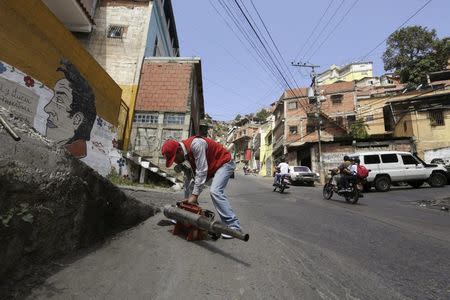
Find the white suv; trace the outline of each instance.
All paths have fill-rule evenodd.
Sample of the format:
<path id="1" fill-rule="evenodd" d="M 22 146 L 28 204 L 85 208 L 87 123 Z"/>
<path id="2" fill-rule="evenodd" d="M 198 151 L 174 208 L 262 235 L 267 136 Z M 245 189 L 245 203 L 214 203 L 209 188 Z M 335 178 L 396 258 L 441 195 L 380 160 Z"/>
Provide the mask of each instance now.
<path id="1" fill-rule="evenodd" d="M 415 188 L 422 186 L 425 181 L 433 187 L 441 187 L 445 185 L 447 180 L 447 170 L 442 166 L 427 164 L 415 156 L 408 152 L 386 151 L 374 152 L 357 153 L 349 155 L 352 159 L 358 157 L 361 163 L 370 171 L 365 188 L 370 189 L 373 185 L 376 190 L 384 192 L 389 191 L 392 183 L 405 182 Z"/>

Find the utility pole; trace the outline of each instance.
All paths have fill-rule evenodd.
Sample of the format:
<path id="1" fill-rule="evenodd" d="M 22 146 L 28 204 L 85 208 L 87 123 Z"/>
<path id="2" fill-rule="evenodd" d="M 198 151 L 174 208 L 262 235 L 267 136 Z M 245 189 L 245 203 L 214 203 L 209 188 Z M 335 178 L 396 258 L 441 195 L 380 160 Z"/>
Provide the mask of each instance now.
<path id="1" fill-rule="evenodd" d="M 317 126 L 316 124 L 317 129 L 318 139 L 318 160 L 320 179 L 321 183 L 324 183 L 325 179 L 323 169 L 322 157 L 321 140 L 321 127 L 322 123 L 321 116 L 321 100 L 317 91 L 317 85 L 316 74 L 315 69 L 320 67 L 319 65 L 315 65 L 303 63 L 304 64 L 291 62 L 291 65 L 298 67 L 311 68 L 311 80 L 312 78 L 311 86 L 313 89 L 313 98 L 315 99 L 316 109 L 315 115 L 317 122 Z"/>

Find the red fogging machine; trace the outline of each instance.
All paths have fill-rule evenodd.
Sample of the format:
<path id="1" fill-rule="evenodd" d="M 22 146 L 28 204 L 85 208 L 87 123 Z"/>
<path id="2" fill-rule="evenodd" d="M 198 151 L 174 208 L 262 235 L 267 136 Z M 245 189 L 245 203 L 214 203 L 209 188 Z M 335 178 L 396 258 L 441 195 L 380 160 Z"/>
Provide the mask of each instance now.
<path id="1" fill-rule="evenodd" d="M 215 213 L 208 210 L 204 210 L 198 205 L 180 202 L 175 206 L 164 206 L 164 215 L 170 219 L 177 220 L 173 230 L 173 235 L 185 235 L 188 241 L 201 240 L 211 237 L 213 240 L 217 240 L 222 233 L 244 241 L 249 241 L 249 234 L 245 234 L 241 232 L 227 227 L 226 225 L 219 221 L 214 221 Z"/>

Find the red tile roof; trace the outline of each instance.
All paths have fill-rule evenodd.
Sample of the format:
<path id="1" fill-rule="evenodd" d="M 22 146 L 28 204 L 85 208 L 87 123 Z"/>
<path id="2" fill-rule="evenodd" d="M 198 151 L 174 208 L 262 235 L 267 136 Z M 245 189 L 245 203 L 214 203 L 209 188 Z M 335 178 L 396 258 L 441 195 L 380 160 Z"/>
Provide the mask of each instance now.
<path id="1" fill-rule="evenodd" d="M 156 111 L 179 112 L 186 112 L 188 109 L 188 99 L 190 91 L 190 82 L 194 67 L 192 63 L 169 61 L 171 62 L 152 61 L 144 60 L 136 102 L 135 111 Z"/>

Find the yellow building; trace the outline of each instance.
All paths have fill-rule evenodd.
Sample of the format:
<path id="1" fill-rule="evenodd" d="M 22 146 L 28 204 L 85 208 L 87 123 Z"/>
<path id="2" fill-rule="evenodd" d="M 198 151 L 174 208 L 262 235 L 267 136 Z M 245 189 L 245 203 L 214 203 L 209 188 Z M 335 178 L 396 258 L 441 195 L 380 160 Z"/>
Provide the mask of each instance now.
<path id="1" fill-rule="evenodd" d="M 395 137 L 413 137 L 416 145 L 416 151 L 419 156 L 427 162 L 429 162 L 434 158 L 450 158 L 450 89 L 447 85 L 447 89 L 434 90 L 422 93 L 406 99 L 393 99 L 387 104 L 392 108 L 393 116 L 391 120 L 393 132 Z"/>
<path id="2" fill-rule="evenodd" d="M 272 118 L 270 121 L 264 124 L 260 127 L 261 133 L 260 157 L 260 170 L 259 174 L 263 176 L 272 176 L 274 169 L 274 165 L 272 156 L 273 152 L 273 144 L 272 140 L 273 132 L 273 123 Z"/>
<path id="3" fill-rule="evenodd" d="M 365 99 L 358 99 L 357 118 L 363 118 L 368 126 L 368 132 L 372 137 L 376 136 L 387 135 L 394 137 L 408 137 L 413 138 L 415 145 L 415 152 L 423 159 L 428 162 L 435 158 L 450 158 L 450 88 L 447 82 L 441 85 L 423 90 L 416 90 L 406 93 L 398 93 L 395 95 L 384 95 L 380 97 L 372 97 Z"/>
<path id="4" fill-rule="evenodd" d="M 329 69 L 317 75 L 317 83 L 320 85 L 324 85 L 333 83 L 339 81 L 353 81 L 362 79 L 366 77 L 373 77 L 373 62 L 359 62 L 357 63 L 352 63 L 345 65 L 341 67 L 336 65 L 332 65 Z"/>

